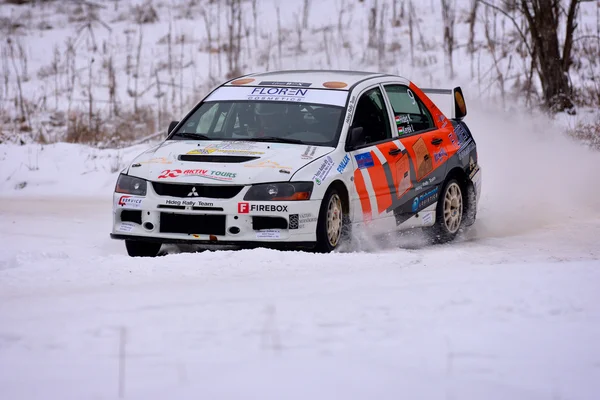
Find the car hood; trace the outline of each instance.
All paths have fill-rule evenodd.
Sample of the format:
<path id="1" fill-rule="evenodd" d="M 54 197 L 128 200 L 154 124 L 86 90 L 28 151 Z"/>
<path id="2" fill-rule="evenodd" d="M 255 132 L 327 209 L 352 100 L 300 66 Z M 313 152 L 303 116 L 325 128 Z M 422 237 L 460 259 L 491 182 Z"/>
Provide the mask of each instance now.
<path id="1" fill-rule="evenodd" d="M 329 147 L 276 143 L 241 141 L 181 141 L 169 140 L 143 153 L 134 159 L 130 165 L 128 174 L 152 181 L 166 182 L 220 184 L 245 184 L 275 181 L 288 181 L 296 171 L 322 156 L 331 152 L 335 148 Z"/>

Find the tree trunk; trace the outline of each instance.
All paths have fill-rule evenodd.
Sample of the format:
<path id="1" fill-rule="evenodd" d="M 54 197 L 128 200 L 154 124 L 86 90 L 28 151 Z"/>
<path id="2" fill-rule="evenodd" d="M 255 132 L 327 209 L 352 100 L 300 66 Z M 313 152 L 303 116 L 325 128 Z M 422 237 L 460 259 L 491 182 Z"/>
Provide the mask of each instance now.
<path id="1" fill-rule="evenodd" d="M 535 51 L 539 64 L 539 75 L 542 86 L 543 94 L 546 105 L 550 110 L 557 112 L 573 109 L 573 103 L 571 99 L 572 90 L 568 75 L 571 64 L 571 54 L 573 34 L 576 27 L 575 18 L 580 0 L 569 0 L 569 6 L 567 16 L 565 41 L 562 56 L 557 30 L 560 22 L 561 4 L 560 0 L 521 0 L 522 10 L 527 20 Z"/>

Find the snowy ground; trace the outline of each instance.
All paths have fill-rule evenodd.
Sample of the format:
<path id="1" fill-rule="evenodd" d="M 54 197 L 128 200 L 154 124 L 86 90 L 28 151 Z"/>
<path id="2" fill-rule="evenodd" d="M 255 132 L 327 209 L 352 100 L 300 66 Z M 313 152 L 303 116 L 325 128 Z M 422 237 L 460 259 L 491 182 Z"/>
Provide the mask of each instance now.
<path id="1" fill-rule="evenodd" d="M 484 175 L 483 196 L 475 229 L 455 244 L 422 248 L 407 238 L 364 243 L 364 251 L 323 255 L 265 250 L 176 253 L 154 259 L 128 259 L 122 243 L 110 240 L 111 192 L 119 159 L 130 157 L 139 149 L 127 149 L 118 154 L 65 145 L 38 147 L 0 145 L 0 398 L 5 399 L 152 399 L 172 398 L 343 399 L 600 399 L 600 201 L 599 156 L 569 142 L 544 121 L 502 115 L 473 107 L 468 121 L 476 134 Z M 37 154 L 38 169 L 27 167 L 27 154 Z M 59 162 L 71 151 L 73 165 Z M 71 195 L 78 186 L 87 187 L 85 194 Z"/>

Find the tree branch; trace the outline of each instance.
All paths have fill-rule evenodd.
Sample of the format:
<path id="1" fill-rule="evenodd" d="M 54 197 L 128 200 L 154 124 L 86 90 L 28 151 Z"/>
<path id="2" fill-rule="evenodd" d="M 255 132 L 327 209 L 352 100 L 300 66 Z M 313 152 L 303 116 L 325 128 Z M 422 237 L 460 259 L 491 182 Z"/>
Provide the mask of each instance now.
<path id="1" fill-rule="evenodd" d="M 565 39 L 562 58 L 563 58 L 563 71 L 566 72 L 568 71 L 571 64 L 571 53 L 573 41 L 573 34 L 577 26 L 575 22 L 575 18 L 577 11 L 579 0 L 571 0 L 567 16 L 566 34 Z"/>
<path id="2" fill-rule="evenodd" d="M 528 41 L 525 34 L 520 28 L 517 22 L 514 17 L 513 17 L 505 11 L 498 7 L 484 0 L 480 0 L 480 2 L 486 6 L 491 8 L 501 13 L 506 17 L 512 22 L 525 45 L 529 54 L 532 55 L 533 53 L 532 49 L 529 46 Z"/>

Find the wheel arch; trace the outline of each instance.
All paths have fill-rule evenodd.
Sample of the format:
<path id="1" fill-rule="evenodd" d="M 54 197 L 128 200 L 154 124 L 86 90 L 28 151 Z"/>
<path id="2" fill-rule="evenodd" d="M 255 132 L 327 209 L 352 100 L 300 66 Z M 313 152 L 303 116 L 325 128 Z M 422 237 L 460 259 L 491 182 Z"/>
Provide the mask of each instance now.
<path id="1" fill-rule="evenodd" d="M 348 189 L 343 181 L 336 179 L 329 185 L 328 189 L 333 188 L 338 189 L 342 201 L 342 205 L 343 209 L 342 210 L 346 215 L 350 216 L 350 202 L 349 193 Z"/>
<path id="2" fill-rule="evenodd" d="M 473 224 L 475 219 L 476 204 L 475 191 L 473 183 L 463 168 L 458 166 L 451 169 L 446 176 L 445 183 L 452 179 L 456 179 L 464 193 L 463 194 L 463 200 L 465 204 L 465 212 L 464 210 L 465 224 L 468 226 Z"/>

